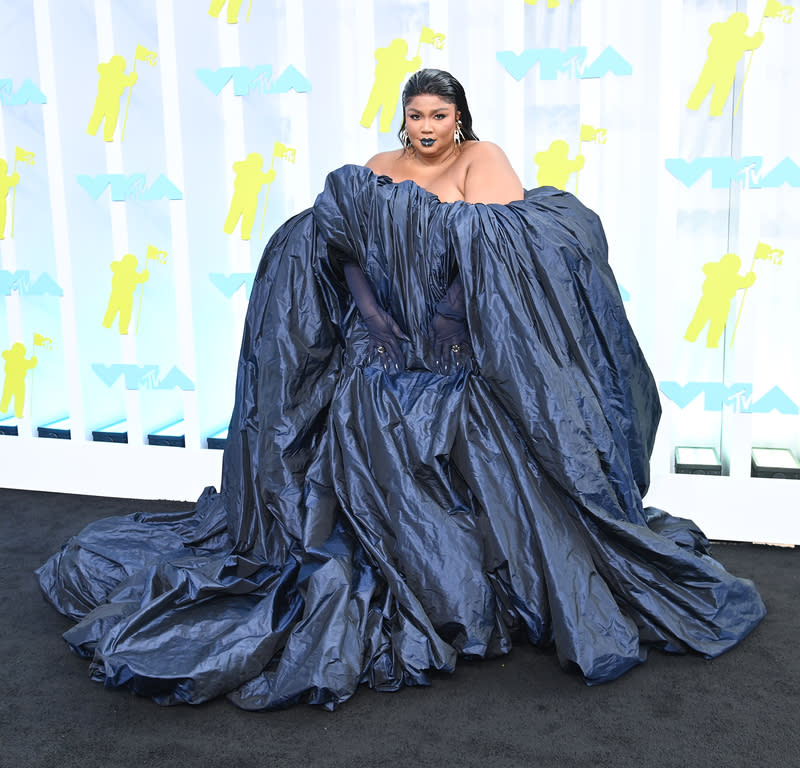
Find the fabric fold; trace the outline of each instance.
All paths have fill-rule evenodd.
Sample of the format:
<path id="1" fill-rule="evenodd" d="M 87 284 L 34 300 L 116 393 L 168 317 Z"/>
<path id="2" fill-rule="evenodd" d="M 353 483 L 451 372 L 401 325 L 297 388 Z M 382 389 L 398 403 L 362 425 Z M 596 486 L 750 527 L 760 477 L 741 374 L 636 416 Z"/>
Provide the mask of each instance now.
<path id="1" fill-rule="evenodd" d="M 656 385 L 630 326 L 608 261 L 606 241 L 599 218 L 570 194 L 543 187 L 508 205 L 444 203 L 412 182 L 395 183 L 360 166 L 345 166 L 330 174 L 314 206 L 280 226 L 267 245 L 256 275 L 246 317 L 220 491 L 206 489 L 192 512 L 112 518 L 89 525 L 36 571 L 44 593 L 57 609 L 77 622 L 64 636 L 72 649 L 92 659 L 92 676 L 110 686 L 126 686 L 163 704 L 198 703 L 223 694 L 244 709 L 273 709 L 304 702 L 335 709 L 363 684 L 382 690 L 429 683 L 430 670 L 453 671 L 458 656 L 489 657 L 508 652 L 521 637 L 544 648 L 554 643 L 559 662 L 593 684 L 612 680 L 646 658 L 648 647 L 713 656 L 730 649 L 756 626 L 766 611 L 753 583 L 730 574 L 709 555 L 707 539 L 691 521 L 643 505 L 660 408 Z M 357 261 L 378 303 L 409 336 L 399 342 L 405 370 L 388 374 L 378 361 L 344 278 L 342 260 Z M 442 374 L 429 333 L 432 318 L 456 278 L 468 334 L 463 363 Z"/>

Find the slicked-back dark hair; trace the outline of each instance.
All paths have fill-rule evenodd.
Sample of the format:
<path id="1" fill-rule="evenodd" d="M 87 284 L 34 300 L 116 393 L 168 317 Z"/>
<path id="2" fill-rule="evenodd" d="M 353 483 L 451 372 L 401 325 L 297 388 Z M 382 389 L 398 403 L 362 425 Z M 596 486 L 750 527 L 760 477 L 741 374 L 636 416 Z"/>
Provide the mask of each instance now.
<path id="1" fill-rule="evenodd" d="M 402 103 L 403 117 L 398 136 L 406 128 L 405 115 L 405 109 L 408 101 L 418 95 L 435 95 L 441 97 L 444 101 L 454 104 L 458 113 L 460 113 L 461 129 L 465 140 L 479 140 L 472 128 L 472 117 L 468 106 L 464 88 L 456 78 L 448 72 L 436 69 L 421 69 L 410 76 L 402 92 Z"/>

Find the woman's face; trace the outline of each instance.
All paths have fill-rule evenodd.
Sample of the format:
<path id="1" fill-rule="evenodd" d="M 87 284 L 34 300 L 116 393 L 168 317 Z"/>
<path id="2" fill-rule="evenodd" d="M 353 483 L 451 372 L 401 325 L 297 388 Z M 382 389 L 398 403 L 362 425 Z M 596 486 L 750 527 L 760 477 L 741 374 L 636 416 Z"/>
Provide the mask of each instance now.
<path id="1" fill-rule="evenodd" d="M 456 124 L 460 115 L 456 110 L 455 104 L 446 101 L 437 95 L 423 94 L 412 97 L 407 102 L 405 108 L 405 125 L 414 150 L 424 155 L 433 156 L 453 149 Z"/>

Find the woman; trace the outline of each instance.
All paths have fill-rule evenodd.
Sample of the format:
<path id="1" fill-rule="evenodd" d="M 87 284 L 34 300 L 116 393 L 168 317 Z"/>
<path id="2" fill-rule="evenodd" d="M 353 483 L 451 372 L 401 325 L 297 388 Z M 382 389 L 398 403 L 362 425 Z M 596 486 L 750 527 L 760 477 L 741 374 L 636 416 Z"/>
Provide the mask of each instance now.
<path id="1" fill-rule="evenodd" d="M 691 522 L 642 506 L 659 409 L 657 389 L 628 324 L 610 268 L 600 221 L 572 196 L 549 187 L 524 193 L 500 150 L 476 140 L 462 87 L 447 72 L 423 71 L 412 77 L 404 93 L 404 148 L 331 173 L 313 208 L 283 224 L 267 245 L 250 298 L 220 493 L 208 488 L 192 513 L 110 519 L 89 526 L 39 569 L 40 583 L 51 602 L 79 623 L 64 635 L 74 650 L 92 657 L 93 676 L 111 686 L 125 685 L 162 703 L 200 702 L 225 692 L 240 707 L 263 710 L 302 701 L 336 707 L 363 682 L 382 690 L 427 683 L 428 669 L 453 670 L 457 655 L 484 657 L 507 653 L 520 634 L 539 646 L 554 644 L 562 666 L 577 669 L 589 684 L 611 680 L 645 659 L 648 646 L 715 656 L 732 647 L 758 624 L 765 608 L 752 582 L 731 576 L 707 554 L 707 541 Z"/>
<path id="2" fill-rule="evenodd" d="M 402 96 L 403 118 L 399 134 L 403 149 L 377 154 L 366 165 L 376 174 L 385 176 L 396 182 L 409 180 L 435 195 L 441 202 L 504 203 L 522 199 L 522 185 L 504 153 L 496 144 L 479 141 L 472 129 L 472 118 L 462 85 L 449 73 L 438 70 L 426 69 L 413 74 L 404 88 Z M 463 288 L 458 278 L 440 305 L 431 327 L 431 340 L 436 352 L 437 371 L 447 372 L 452 361 L 460 363 L 460 348 L 466 336 L 463 313 Z M 346 279 L 375 343 L 375 350 L 380 354 L 386 367 L 400 368 L 403 363 L 397 340 L 402 334 L 389 318 L 380 318 L 366 284 L 350 261 L 345 266 Z"/>
<path id="3" fill-rule="evenodd" d="M 461 200 L 472 203 L 505 203 L 522 199 L 524 189 L 502 150 L 490 142 L 479 142 L 472 129 L 472 120 L 463 87 L 450 73 L 428 69 L 413 74 L 404 88 L 402 99 L 403 120 L 399 134 L 403 149 L 381 153 L 372 158 L 366 165 L 375 173 L 388 176 L 394 181 L 412 180 L 445 202 Z"/>

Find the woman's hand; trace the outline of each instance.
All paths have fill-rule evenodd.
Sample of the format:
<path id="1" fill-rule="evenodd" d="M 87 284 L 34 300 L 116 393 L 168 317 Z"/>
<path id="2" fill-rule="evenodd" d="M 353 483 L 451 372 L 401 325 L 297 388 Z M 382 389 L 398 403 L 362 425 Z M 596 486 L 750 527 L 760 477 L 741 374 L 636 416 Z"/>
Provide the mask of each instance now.
<path id="1" fill-rule="evenodd" d="M 434 355 L 434 369 L 439 373 L 446 375 L 453 371 L 458 371 L 464 363 L 464 346 L 468 337 L 468 333 L 466 323 L 463 317 L 459 318 L 436 313 L 433 318 L 430 325 L 429 333 Z"/>
<path id="2" fill-rule="evenodd" d="M 464 286 L 458 274 L 449 286 L 445 295 L 436 305 L 434 315 L 429 328 L 429 334 L 434 356 L 434 371 L 446 375 L 453 370 L 459 370 L 464 362 L 465 354 L 463 348 L 468 339 L 468 330 L 466 320 L 466 306 Z"/>
<path id="3" fill-rule="evenodd" d="M 404 371 L 404 358 L 400 342 L 410 340 L 389 313 L 382 309 L 376 307 L 370 316 L 362 318 L 369 333 L 373 359 L 377 356 L 386 372 L 395 373 Z"/>
<path id="4" fill-rule="evenodd" d="M 404 358 L 399 341 L 410 341 L 390 314 L 379 306 L 372 290 L 360 266 L 353 261 L 346 261 L 343 265 L 346 280 L 362 319 L 369 333 L 371 346 L 371 359 L 379 358 L 386 372 L 399 372 L 404 370 Z"/>

